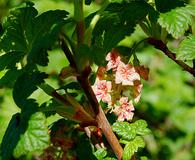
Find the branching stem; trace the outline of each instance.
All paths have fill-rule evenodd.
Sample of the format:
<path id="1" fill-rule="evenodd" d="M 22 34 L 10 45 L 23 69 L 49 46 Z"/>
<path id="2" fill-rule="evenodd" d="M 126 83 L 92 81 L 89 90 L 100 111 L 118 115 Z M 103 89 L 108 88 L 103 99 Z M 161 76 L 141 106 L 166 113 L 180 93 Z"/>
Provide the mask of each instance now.
<path id="1" fill-rule="evenodd" d="M 149 38 L 148 41 L 148 43 L 152 45 L 156 48 L 160 50 L 167 56 L 171 59 L 186 71 L 193 75 L 195 78 L 195 68 L 191 67 L 185 63 L 183 61 L 179 60 L 176 59 L 176 55 L 169 50 L 167 46 L 163 41 L 155 39 L 156 38 Z"/>

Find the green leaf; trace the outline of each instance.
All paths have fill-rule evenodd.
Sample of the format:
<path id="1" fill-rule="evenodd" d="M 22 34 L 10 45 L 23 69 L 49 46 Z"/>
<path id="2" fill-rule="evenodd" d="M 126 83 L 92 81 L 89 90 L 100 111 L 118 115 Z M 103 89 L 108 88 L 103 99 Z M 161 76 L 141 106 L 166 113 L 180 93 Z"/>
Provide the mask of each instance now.
<path id="1" fill-rule="evenodd" d="M 131 1 L 133 2 L 119 4 L 117 3 L 112 3 L 108 6 L 106 10 L 110 12 L 110 13 L 114 13 L 118 15 L 120 19 L 120 22 L 127 22 L 127 23 L 132 25 L 132 26 L 139 22 L 145 18 L 149 12 L 151 8 L 151 6 L 147 3 L 144 1 Z"/>
<path id="2" fill-rule="evenodd" d="M 134 2 L 118 4 L 119 3 L 112 3 L 107 7 L 106 11 L 108 11 L 107 17 L 109 17 L 109 15 L 116 15 L 113 17 L 117 17 L 119 20 L 111 22 L 112 23 L 108 25 L 109 29 L 105 31 L 104 38 L 103 46 L 104 46 L 106 53 L 112 49 L 114 47 L 116 47 L 119 42 L 125 38 L 125 36 L 129 36 L 134 32 L 134 28 L 136 25 L 138 23 L 144 19 L 147 15 L 148 14 L 150 9 L 152 7 L 145 2 L 143 1 L 132 1 Z M 109 25 L 112 25 L 110 28 Z"/>
<path id="3" fill-rule="evenodd" d="M 13 9 L 8 17 L 6 22 L 3 27 L 4 31 L 3 35 L 1 36 L 0 43 L 0 47 L 4 52 L 8 54 L 12 53 L 16 57 L 12 60 L 5 60 L 7 61 L 0 69 L 5 67 L 9 65 L 9 61 L 11 61 L 13 64 L 20 60 L 24 55 L 28 55 L 27 59 L 29 63 L 35 63 L 43 66 L 47 65 L 48 61 L 47 54 L 47 50 L 51 48 L 51 46 L 55 41 L 57 37 L 57 33 L 59 32 L 61 27 L 55 27 L 62 24 L 63 18 L 67 17 L 68 12 L 62 10 L 48 11 L 38 16 L 37 10 L 31 6 L 30 7 L 26 7 Z"/>
<path id="4" fill-rule="evenodd" d="M 162 13 L 170 11 L 170 10 L 175 8 L 178 7 L 184 6 L 184 1 L 182 0 L 155 0 L 156 9 L 160 12 Z"/>
<path id="5" fill-rule="evenodd" d="M 60 89 L 63 89 L 67 91 L 68 89 L 81 90 L 82 90 L 82 89 L 79 83 L 74 81 L 75 82 L 71 82 L 67 84 L 66 85 L 61 87 Z"/>
<path id="6" fill-rule="evenodd" d="M 113 13 L 108 11 L 104 11 L 101 15 L 101 16 L 94 29 L 93 34 L 97 36 L 103 34 L 103 31 L 108 31 L 112 26 L 117 24 L 120 23 L 120 19 L 118 14 L 117 13 Z M 88 19 L 91 18 L 95 17 L 94 16 L 94 12 L 93 14 L 90 14 L 92 15 L 88 17 Z"/>
<path id="7" fill-rule="evenodd" d="M 12 88 L 14 85 L 14 84 L 19 76 L 24 72 L 22 70 L 18 70 L 14 69 L 12 70 L 8 70 L 5 74 L 0 80 L 0 87 L 3 87 L 1 86 L 6 87 Z"/>
<path id="8" fill-rule="evenodd" d="M 113 127 L 113 131 L 115 131 L 118 135 L 122 137 L 122 139 L 130 140 L 136 137 L 136 131 L 134 126 L 127 122 L 115 122 L 112 127 Z"/>
<path id="9" fill-rule="evenodd" d="M 181 42 L 178 49 L 176 50 L 177 54 L 177 59 L 185 61 L 183 60 L 191 60 L 195 59 L 195 36 L 193 35 L 191 35 L 189 36 Z"/>
<path id="10" fill-rule="evenodd" d="M 40 151 L 41 151 L 47 147 L 48 147 L 49 143 L 49 136 L 48 129 L 46 125 L 46 117 L 41 112 L 37 112 L 31 116 L 28 122 L 28 127 L 26 131 L 20 138 L 20 140 L 14 150 L 14 157 L 19 158 L 20 156 L 28 154 L 29 152 Z"/>
<path id="11" fill-rule="evenodd" d="M 93 56 L 93 60 L 96 65 L 101 66 L 105 66 L 106 65 L 106 61 L 105 60 L 106 54 L 105 50 L 101 47 L 96 45 L 93 45 L 91 48 L 90 52 L 92 53 L 89 53 Z"/>
<path id="12" fill-rule="evenodd" d="M 132 55 L 131 48 L 124 46 L 117 46 L 115 49 L 122 55 L 129 58 L 126 59 L 130 59 L 130 58 Z"/>
<path id="13" fill-rule="evenodd" d="M 77 135 L 78 140 L 76 146 L 76 154 L 78 155 L 78 159 L 81 160 L 87 160 L 85 159 L 93 160 L 97 160 L 97 159 L 93 153 L 92 147 L 90 143 L 89 138 L 84 134 L 80 136 Z"/>
<path id="14" fill-rule="evenodd" d="M 169 12 L 165 13 L 161 13 L 159 18 L 158 21 L 161 26 L 166 29 L 169 34 L 170 34 L 175 38 L 180 38 L 178 37 L 182 36 L 192 23 L 192 16 L 194 16 L 195 14 L 195 6 L 193 6 L 187 5 L 187 6 L 174 9 Z"/>
<path id="15" fill-rule="evenodd" d="M 17 113 L 14 115 L 13 115 L 11 120 L 10 121 L 3 138 L 1 147 L 2 159 L 4 160 L 8 160 L 13 159 L 12 156 L 15 148 L 17 144 L 20 139 L 21 134 L 24 134 L 28 126 L 28 121 L 32 114 L 35 113 L 37 106 L 37 104 L 32 100 L 27 100 L 25 106 L 26 104 L 25 110 L 21 110 L 23 111 L 21 113 Z"/>
<path id="16" fill-rule="evenodd" d="M 5 69 L 10 69 L 15 68 L 15 64 L 20 61 L 20 60 L 23 56 L 23 53 L 21 52 L 16 52 L 10 51 L 12 52 L 8 52 L 7 54 L 0 55 L 0 71 L 4 70 Z"/>
<path id="17" fill-rule="evenodd" d="M 31 73 L 23 73 L 17 80 L 14 86 L 13 91 L 13 98 L 15 102 L 18 106 L 22 108 L 24 103 L 25 103 L 25 100 L 37 89 L 37 85 L 38 85 L 44 82 L 43 79 L 44 79 L 48 76 L 45 73 L 35 72 Z"/>
<path id="18" fill-rule="evenodd" d="M 136 24 L 138 23 L 146 17 L 149 12 L 151 8 L 151 6 L 147 3 L 143 1 L 134 1 L 127 4 L 124 4 L 124 7 L 122 11 L 123 13 L 122 12 L 122 16 L 121 18 L 126 21 L 130 24 L 132 25 L 133 23 Z"/>
<path id="19" fill-rule="evenodd" d="M 118 160 L 115 158 L 111 157 L 107 157 L 102 160 Z"/>
<path id="20" fill-rule="evenodd" d="M 19 142 L 20 133 L 19 122 L 20 118 L 20 114 L 19 113 L 15 113 L 17 114 L 13 115 L 11 120 L 10 121 L 6 131 L 3 138 L 1 146 L 1 151 L 2 155 L 1 155 L 3 160 L 8 160 L 12 159 L 12 154 L 14 149 L 17 144 L 18 140 Z"/>
<path id="21" fill-rule="evenodd" d="M 110 0 L 110 2 L 115 3 L 121 3 L 125 1 L 123 0 Z"/>
<path id="22" fill-rule="evenodd" d="M 130 160 L 131 158 L 134 154 L 134 153 L 138 151 L 138 148 L 143 148 L 145 147 L 145 143 L 142 137 L 138 136 L 133 140 L 129 142 L 129 143 L 125 145 L 122 159 L 125 160 Z"/>
<path id="23" fill-rule="evenodd" d="M 145 120 L 139 119 L 141 120 L 137 120 L 134 124 L 136 127 L 136 132 L 138 135 L 142 135 L 143 136 L 151 133 L 150 129 L 147 128 L 148 125 L 147 124 Z"/>
<path id="24" fill-rule="evenodd" d="M 116 25 L 118 26 L 113 26 L 110 30 L 105 33 L 104 40 L 104 45 L 105 51 L 106 53 L 110 51 L 113 47 L 116 47 L 119 42 L 125 38 L 125 36 L 129 36 L 134 30 L 134 26 L 126 25 Z"/>
<path id="25" fill-rule="evenodd" d="M 107 153 L 106 149 L 104 148 L 100 148 L 102 149 L 99 149 L 95 152 L 94 153 L 95 157 L 99 160 L 102 160 L 106 157 Z"/>
<path id="26" fill-rule="evenodd" d="M 35 40 L 34 41 L 34 37 L 31 38 L 33 38 L 33 42 L 31 51 L 29 52 L 28 59 L 29 62 L 36 63 L 43 66 L 46 66 L 48 62 L 49 61 L 47 57 L 48 55 L 47 50 L 51 49 L 51 47 L 57 39 L 57 38 L 62 27 L 65 23 L 63 20 L 64 16 L 65 18 L 67 14 L 67 12 L 59 10 L 54 10 L 56 11 L 48 11 L 37 17 L 35 23 L 36 24 L 35 27 L 38 28 L 34 31 L 37 35 L 38 34 Z"/>
<path id="27" fill-rule="evenodd" d="M 147 125 L 146 121 L 140 119 L 133 123 L 123 122 L 115 122 L 112 127 L 113 127 L 113 129 L 120 137 L 121 135 L 122 141 L 123 139 L 126 140 L 131 140 L 137 136 L 135 135 L 142 135 L 142 136 L 150 133 L 150 131 L 147 127 Z"/>

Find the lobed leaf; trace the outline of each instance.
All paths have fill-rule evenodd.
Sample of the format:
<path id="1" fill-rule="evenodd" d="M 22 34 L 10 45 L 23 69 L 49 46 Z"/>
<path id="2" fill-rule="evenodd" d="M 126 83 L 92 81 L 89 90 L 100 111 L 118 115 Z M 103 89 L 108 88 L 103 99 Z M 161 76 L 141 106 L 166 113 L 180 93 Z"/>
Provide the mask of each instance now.
<path id="1" fill-rule="evenodd" d="M 97 159 L 98 160 L 102 160 L 106 157 L 107 153 L 106 149 L 105 148 L 101 148 L 99 149 L 95 152 L 93 153 Z"/>
<path id="2" fill-rule="evenodd" d="M 146 121 L 142 120 L 137 120 L 137 121 L 133 123 L 123 122 L 115 122 L 112 127 L 113 127 L 113 130 L 120 136 L 121 136 L 122 139 L 127 140 L 131 140 L 135 138 L 137 134 L 138 135 L 142 135 L 142 136 L 150 133 L 150 131 L 147 127 L 147 125 Z"/>
<path id="3" fill-rule="evenodd" d="M 25 100 L 37 89 L 37 85 L 41 84 L 43 81 L 44 83 L 43 79 L 44 79 L 48 76 L 44 73 L 36 72 L 30 73 L 26 73 L 25 71 L 16 81 L 13 90 L 13 98 L 15 102 L 18 106 L 22 108 L 24 103 L 25 103 Z"/>
<path id="4" fill-rule="evenodd" d="M 5 68 L 11 64 L 14 64 L 20 60 L 26 55 L 28 56 L 27 58 L 28 62 L 38 64 L 44 66 L 48 64 L 47 51 L 55 41 L 60 30 L 62 26 L 63 19 L 68 16 L 68 12 L 62 10 L 48 11 L 38 16 L 37 10 L 31 6 L 26 7 L 18 8 L 11 10 L 11 11 L 3 27 L 4 32 L 0 39 L 0 46 L 1 50 L 7 54 L 0 56 L 0 61 L 4 61 L 4 65 L 0 64 L 0 69 Z M 11 54 L 16 57 L 9 59 L 11 56 Z"/>
<path id="5" fill-rule="evenodd" d="M 142 137 L 138 136 L 136 138 L 125 145 L 122 159 L 125 160 L 130 160 L 132 156 L 133 156 L 135 152 L 137 152 L 139 148 L 143 148 L 145 147 L 145 143 Z"/>
<path id="6" fill-rule="evenodd" d="M 134 26 L 126 25 L 116 25 L 118 26 L 113 26 L 110 30 L 105 33 L 104 40 L 104 45 L 105 51 L 106 53 L 110 51 L 113 47 L 117 47 L 116 46 L 119 42 L 125 38 L 125 36 L 129 36 L 134 30 Z"/>
<path id="7" fill-rule="evenodd" d="M 49 136 L 48 129 L 46 123 L 46 118 L 43 113 L 39 112 L 37 112 L 31 116 L 28 122 L 28 127 L 24 134 L 21 136 L 19 142 L 18 142 L 16 147 L 14 150 L 14 157 L 18 158 L 29 153 L 29 152 L 40 151 L 41 151 L 46 148 L 49 144 Z"/>
<path id="8" fill-rule="evenodd" d="M 137 120 L 134 124 L 136 127 L 136 132 L 138 135 L 142 135 L 143 136 L 151 133 L 150 129 L 147 128 L 148 125 L 147 124 L 145 120 L 139 119 L 141 120 Z"/>
<path id="9" fill-rule="evenodd" d="M 178 7 L 184 6 L 184 0 L 155 0 L 155 4 L 156 8 L 159 12 L 164 13 L 170 11 L 170 10 L 175 8 Z"/>
<path id="10" fill-rule="evenodd" d="M 16 52 L 10 51 L 12 52 L 8 52 L 7 54 L 0 55 L 0 71 L 1 71 L 5 69 L 11 69 L 15 68 L 16 63 L 20 61 L 24 54 L 22 53 L 24 52 Z"/>
<path id="11" fill-rule="evenodd" d="M 112 127 L 113 127 L 113 131 L 115 131 L 118 135 L 122 137 L 122 139 L 130 140 L 136 137 L 136 130 L 134 126 L 127 122 L 115 122 Z"/>
<path id="12" fill-rule="evenodd" d="M 12 154 L 14 149 L 17 144 L 18 140 L 19 142 L 20 130 L 19 125 L 20 115 L 19 113 L 15 113 L 17 114 L 13 115 L 11 120 L 10 121 L 6 131 L 3 138 L 1 146 L 1 153 L 2 153 L 1 155 L 3 160 L 8 160 L 12 159 Z"/>
<path id="13" fill-rule="evenodd" d="M 117 46 L 117 44 L 127 36 L 129 36 L 134 32 L 134 28 L 136 25 L 138 23 L 146 17 L 149 12 L 151 8 L 151 6 L 144 1 L 132 1 L 128 3 L 119 3 L 122 1 L 113 1 L 116 3 L 110 3 L 106 9 L 101 15 L 100 19 L 97 23 L 94 29 L 93 34 L 94 38 L 96 42 L 95 43 L 97 46 L 97 40 L 100 36 L 100 34 L 103 38 L 103 43 L 98 46 L 100 48 L 105 48 L 104 52 L 101 52 L 105 54 L 100 54 L 103 56 L 113 48 Z M 87 18 L 89 19 L 89 17 L 94 16 L 94 14 L 93 14 Z"/>
<path id="14" fill-rule="evenodd" d="M 187 38 L 182 41 L 176 51 L 177 51 L 177 59 L 185 61 L 186 60 L 191 60 L 195 59 L 195 36 L 193 35 L 189 35 Z"/>
<path id="15" fill-rule="evenodd" d="M 15 85 L 14 84 L 19 76 L 24 72 L 22 70 L 18 70 L 14 69 L 12 70 L 8 70 L 5 74 L 0 80 L 0 87 L 3 86 L 3 87 L 7 87 L 11 88 Z"/>
<path id="16" fill-rule="evenodd" d="M 17 113 L 14 115 L 12 117 L 11 121 L 10 121 L 3 138 L 1 147 L 2 159 L 7 160 L 13 159 L 13 155 L 14 149 L 17 145 L 20 140 L 22 134 L 24 134 L 28 127 L 28 122 L 30 118 L 36 111 L 38 106 L 33 99 L 29 99 L 22 105 L 26 105 L 22 107 L 25 108 L 20 112 L 22 113 Z M 34 141 L 31 143 L 35 143 Z M 42 127 L 44 127 L 43 125 Z"/>
<path id="17" fill-rule="evenodd" d="M 170 34 L 175 38 L 180 38 L 178 37 L 182 36 L 192 23 L 192 16 L 194 16 L 195 14 L 195 6 L 193 6 L 187 5 L 187 6 L 174 9 L 169 12 L 163 13 L 161 13 L 159 19 L 158 18 L 158 23 L 164 28 L 166 29 L 169 34 Z"/>

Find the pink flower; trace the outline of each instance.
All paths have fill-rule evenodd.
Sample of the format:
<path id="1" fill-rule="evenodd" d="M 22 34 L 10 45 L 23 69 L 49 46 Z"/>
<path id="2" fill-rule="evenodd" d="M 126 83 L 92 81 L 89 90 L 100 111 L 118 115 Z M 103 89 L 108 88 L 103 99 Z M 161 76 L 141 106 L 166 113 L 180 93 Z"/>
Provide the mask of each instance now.
<path id="1" fill-rule="evenodd" d="M 92 85 L 92 88 L 95 94 L 98 101 L 102 100 L 103 102 L 107 103 L 111 103 L 111 96 L 110 94 L 112 85 L 110 81 L 103 80 L 99 80 L 97 79 L 94 85 L 93 87 Z"/>
<path id="2" fill-rule="evenodd" d="M 136 71 L 134 67 L 129 64 L 127 64 L 127 65 L 122 62 L 120 62 L 117 68 L 115 80 L 116 85 L 117 84 L 122 83 L 122 85 L 132 85 L 130 86 L 134 85 L 134 81 L 139 80 L 140 80 L 140 76 Z"/>
<path id="3" fill-rule="evenodd" d="M 107 71 L 111 69 L 113 69 L 115 71 L 121 61 L 120 62 L 121 59 L 117 51 L 113 49 L 111 52 L 110 51 L 106 57 L 106 61 L 108 61 L 107 67 Z"/>
<path id="4" fill-rule="evenodd" d="M 113 111 L 118 117 L 118 121 L 124 121 L 125 119 L 127 120 L 131 120 L 133 117 L 134 113 L 131 111 L 134 111 L 134 107 L 132 103 L 132 101 L 128 101 L 128 97 L 121 97 L 119 101 L 120 106 L 116 106 L 114 110 Z"/>
<path id="5" fill-rule="evenodd" d="M 133 86 L 133 93 L 132 94 L 134 98 L 134 100 L 136 103 L 139 102 L 141 95 L 141 91 L 143 86 L 144 85 L 140 83 Z"/>

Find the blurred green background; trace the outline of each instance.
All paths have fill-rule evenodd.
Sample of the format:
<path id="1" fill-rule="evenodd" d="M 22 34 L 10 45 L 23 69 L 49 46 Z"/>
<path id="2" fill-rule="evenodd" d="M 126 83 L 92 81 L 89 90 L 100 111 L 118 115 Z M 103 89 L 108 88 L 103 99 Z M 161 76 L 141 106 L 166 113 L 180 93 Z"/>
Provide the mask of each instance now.
<path id="1" fill-rule="evenodd" d="M 142 44 L 137 51 L 137 55 L 141 63 L 150 68 L 149 80 L 144 84 L 141 101 L 136 107 L 135 118 L 141 118 L 147 121 L 152 132 L 152 134 L 145 137 L 146 143 L 147 143 L 146 147 L 141 154 L 146 156 L 150 159 L 155 160 L 195 160 L 195 80 L 192 76 L 185 72 L 178 66 L 159 51 L 145 44 Z M 0 88 L 0 143 L 10 119 L 13 114 L 19 111 L 12 98 L 12 91 L 8 88 Z M 40 13 L 52 9 L 64 9 L 73 14 L 73 8 L 71 0 L 32 0 Z M 68 63 L 63 54 L 60 50 L 55 49 L 49 53 L 50 62 L 48 68 L 41 68 L 49 74 L 59 74 L 61 68 L 67 65 Z M 7 15 L 10 8 L 17 6 L 23 1 L 21 0 L 0 0 L 0 20 L 3 22 L 6 15 Z M 147 36 L 137 27 L 135 33 L 121 42 L 121 45 L 125 45 L 130 47 L 135 43 Z M 90 6 L 85 6 L 85 14 L 86 16 L 98 9 L 101 1 L 99 0 L 98 3 L 94 3 Z M 42 102 L 48 97 L 37 91 L 31 96 L 37 97 L 38 101 Z M 169 46 L 172 50 L 177 46 L 178 40 L 170 40 Z M 48 124 L 50 124 L 58 118 L 58 116 L 48 118 Z M 49 80 L 53 86 L 58 85 L 54 78 Z M 6 71 L 0 72 L 0 78 L 4 75 Z M 195 4 L 193 0 L 190 3 Z"/>

